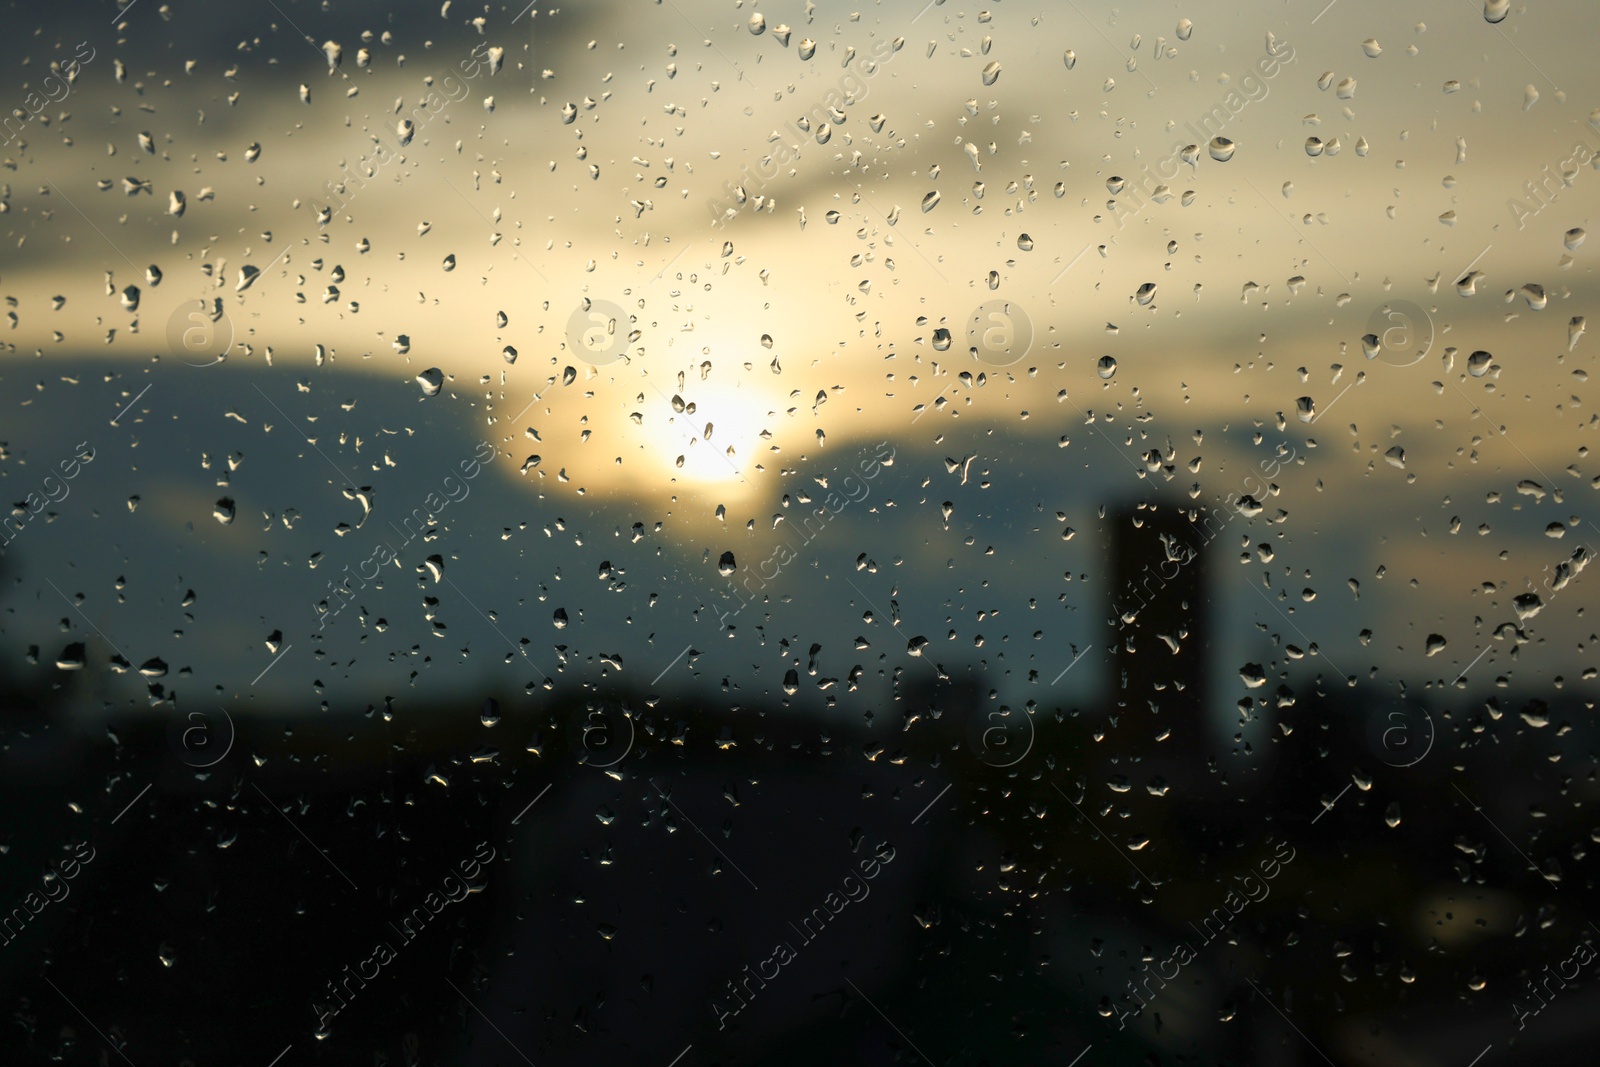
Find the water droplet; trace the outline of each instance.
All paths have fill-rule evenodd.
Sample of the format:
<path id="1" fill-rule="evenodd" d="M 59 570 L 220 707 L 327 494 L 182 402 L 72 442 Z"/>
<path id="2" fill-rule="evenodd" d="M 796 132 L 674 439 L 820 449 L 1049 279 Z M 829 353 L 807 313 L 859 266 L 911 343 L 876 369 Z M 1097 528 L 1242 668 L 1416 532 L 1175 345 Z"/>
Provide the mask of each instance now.
<path id="1" fill-rule="evenodd" d="M 1324 145 L 1321 139 L 1313 136 L 1308 138 L 1305 143 L 1305 151 L 1308 156 L 1315 157 L 1322 155 L 1324 150 Z"/>
<path id="2" fill-rule="evenodd" d="M 1031 252 L 1034 248 L 1034 242 L 1030 235 L 1026 233 L 1019 234 L 1017 243 L 1019 250 L 1026 252 Z"/>
<path id="3" fill-rule="evenodd" d="M 1534 85 L 1530 84 L 1524 87 L 1524 99 L 1523 110 L 1526 111 L 1536 104 L 1540 97 L 1538 90 Z"/>
<path id="4" fill-rule="evenodd" d="M 944 352 L 950 349 L 952 342 L 952 336 L 948 328 L 941 327 L 934 330 L 932 343 L 935 351 Z"/>
<path id="5" fill-rule="evenodd" d="M 1183 18 L 1178 21 L 1176 28 L 1176 34 L 1179 40 L 1184 41 L 1188 41 L 1192 35 L 1193 25 L 1192 21 L 1186 18 Z"/>
<path id="6" fill-rule="evenodd" d="M 1564 245 L 1570 251 L 1576 251 L 1583 243 L 1587 234 L 1584 229 L 1580 227 L 1575 227 L 1565 232 L 1564 239 Z"/>
<path id="7" fill-rule="evenodd" d="M 1135 295 L 1137 303 L 1141 306 L 1147 306 L 1154 300 L 1157 287 L 1155 283 L 1151 282 L 1146 282 L 1140 286 Z"/>
<path id="8" fill-rule="evenodd" d="M 720 575 L 724 577 L 730 576 L 736 572 L 737 566 L 734 555 L 732 551 L 724 551 L 719 558 L 718 569 Z"/>
<path id="9" fill-rule="evenodd" d="M 1385 808 L 1384 819 L 1385 824 L 1391 829 L 1399 826 L 1401 822 L 1401 811 L 1399 802 L 1392 802 Z"/>
<path id="10" fill-rule="evenodd" d="M 218 500 L 214 506 L 214 517 L 221 525 L 228 525 L 233 522 L 235 515 L 235 502 L 230 498 L 225 497 Z"/>
<path id="11" fill-rule="evenodd" d="M 1426 639 L 1425 646 L 1425 655 L 1431 657 L 1443 651 L 1447 646 L 1447 642 L 1446 638 L 1438 634 L 1429 634 Z"/>
<path id="12" fill-rule="evenodd" d="M 930 212 L 939 203 L 940 197 L 940 193 L 936 190 L 928 193 L 924 196 L 921 202 L 921 210 L 925 213 Z"/>
<path id="13" fill-rule="evenodd" d="M 1479 350 L 1472 353 L 1468 359 L 1467 366 L 1469 374 L 1474 377 L 1482 377 L 1488 373 L 1493 358 L 1490 352 Z"/>
<path id="14" fill-rule="evenodd" d="M 1074 69 L 1077 57 L 1074 50 L 1067 49 L 1063 54 L 1063 59 L 1065 67 L 1069 70 Z"/>
<path id="15" fill-rule="evenodd" d="M 997 61 L 992 61 L 984 67 L 981 73 L 983 84 L 986 86 L 991 86 L 995 84 L 1001 72 L 1001 64 Z"/>
<path id="16" fill-rule="evenodd" d="M 1315 400 L 1309 396 L 1301 396 L 1296 401 L 1297 415 L 1300 421 L 1306 423 L 1313 422 L 1316 416 Z"/>
<path id="17" fill-rule="evenodd" d="M 1109 380 L 1116 374 L 1117 368 L 1117 360 L 1109 354 L 1102 357 L 1097 364 L 1097 372 L 1100 378 L 1104 380 Z"/>
<path id="18" fill-rule="evenodd" d="M 1236 149 L 1235 143 L 1229 138 L 1217 136 L 1209 143 L 1209 153 L 1212 159 L 1219 162 L 1226 162 L 1232 158 Z"/>
<path id="19" fill-rule="evenodd" d="M 758 12 L 751 15 L 748 24 L 750 34 L 759 36 L 766 31 L 766 21 L 763 14 Z"/>
<path id="20" fill-rule="evenodd" d="M 1395 446 L 1386 451 L 1384 459 L 1391 466 L 1398 469 L 1405 469 L 1405 451 L 1403 447 L 1399 446 Z"/>
<path id="21" fill-rule="evenodd" d="M 808 61 L 814 56 L 816 48 L 816 42 L 809 38 L 803 38 L 799 44 L 798 49 L 799 58 L 804 61 Z"/>
<path id="22" fill-rule="evenodd" d="M 1510 0 L 1484 0 L 1484 18 L 1488 23 L 1496 24 L 1502 21 L 1507 17 L 1510 7 Z"/>
<path id="23" fill-rule="evenodd" d="M 1382 54 L 1382 48 L 1376 39 L 1370 38 L 1362 42 L 1362 49 L 1369 58 L 1376 58 Z"/>
<path id="24" fill-rule="evenodd" d="M 1241 679 L 1247 688 L 1258 688 L 1264 685 L 1267 680 L 1263 667 L 1257 663 L 1248 663 L 1239 669 Z"/>
<path id="25" fill-rule="evenodd" d="M 425 398 L 438 395 L 442 387 L 443 373 L 437 368 L 430 368 L 415 376 Z"/>

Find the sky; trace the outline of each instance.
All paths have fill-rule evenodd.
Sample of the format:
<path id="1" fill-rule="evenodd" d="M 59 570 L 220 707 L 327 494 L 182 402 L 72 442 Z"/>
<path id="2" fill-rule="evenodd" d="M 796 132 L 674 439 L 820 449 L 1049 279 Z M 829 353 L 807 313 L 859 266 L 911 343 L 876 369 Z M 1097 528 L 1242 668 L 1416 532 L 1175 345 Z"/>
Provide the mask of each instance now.
<path id="1" fill-rule="evenodd" d="M 163 695 L 183 702 L 368 704 L 390 693 L 593 683 L 783 697 L 818 715 L 879 707 L 893 671 L 963 670 L 1012 703 L 1103 703 L 1112 661 L 1105 554 L 1124 504 L 1224 507 L 1244 493 L 1260 500 L 1203 550 L 1218 731 L 1231 733 L 1242 664 L 1397 689 L 1595 681 L 1585 575 L 1555 591 L 1555 568 L 1600 536 L 1583 318 L 1595 283 L 1583 232 L 1600 197 L 1600 121 L 1587 5 L 1526 4 L 1491 24 L 1481 4 L 1239 3 L 1222 16 L 1180 5 L 594 3 L 560 8 L 162 6 L 148 0 L 116 19 L 87 13 L 11 36 L 9 104 L 31 115 L 50 65 L 84 54 L 74 80 L 7 144 L 0 282 L 13 320 L 4 332 L 0 483 L 20 502 L 87 446 L 95 457 L 3 547 L 0 645 L 11 662 L 88 644 L 81 684 L 108 708 L 147 705 L 147 679 L 105 663 L 164 661 Z M 318 609 L 343 568 L 381 574 L 330 617 Z M 1549 603 L 1512 638 L 1516 596 L 1531 591 Z M 734 584 L 767 597 L 721 621 Z M 438 519 L 430 540 L 404 525 L 419 508 Z M 1084 653 L 1096 666 L 1044 685 Z"/>

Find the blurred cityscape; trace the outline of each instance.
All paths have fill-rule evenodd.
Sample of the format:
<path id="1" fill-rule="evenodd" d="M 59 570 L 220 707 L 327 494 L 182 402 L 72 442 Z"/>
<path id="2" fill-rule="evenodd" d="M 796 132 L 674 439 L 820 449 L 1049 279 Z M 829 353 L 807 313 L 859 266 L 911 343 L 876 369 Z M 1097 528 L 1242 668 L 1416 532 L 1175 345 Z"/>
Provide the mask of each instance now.
<path id="1" fill-rule="evenodd" d="M 1577 917 L 1594 888 L 1583 870 L 1597 785 L 1562 756 L 1595 749 L 1586 706 L 1560 693 L 1469 690 L 1398 702 L 1327 675 L 1274 688 L 1275 728 L 1257 743 L 1213 741 L 1197 700 L 1204 656 L 1174 656 L 1159 634 L 1228 626 L 1205 610 L 1206 563 L 1199 557 L 1124 629 L 1106 626 L 1108 709 L 1049 704 L 997 712 L 968 671 L 896 673 L 894 698 L 872 720 L 825 725 L 775 704 L 675 696 L 599 681 L 537 693 L 477 693 L 442 702 L 389 698 L 358 711 L 257 707 L 247 717 L 120 714 L 90 731 L 71 712 L 91 691 L 85 674 L 41 665 L 6 679 L 5 810 L 9 812 L 7 898 L 20 901 L 55 855 L 85 841 L 94 852 L 59 903 L 12 927 L 1 960 L 19 1051 L 68 1063 L 91 1038 L 79 1009 L 143 1062 L 244 1063 L 291 1045 L 298 1062 L 459 1063 L 564 1062 L 576 1056 L 664 1063 L 692 1044 L 716 1063 L 1069 1061 L 1083 1048 L 1098 1062 L 1451 1064 L 1489 1045 L 1560 1062 L 1598 994 L 1564 987 L 1531 1027 L 1517 1023 L 1544 1003 L 1530 989 L 1586 938 Z M 1179 507 L 1124 508 L 1106 551 L 1123 577 L 1163 564 L 1171 539 L 1196 540 Z M 482 841 L 496 854 L 434 929 L 399 926 Z M 866 858 L 893 855 L 857 902 L 838 903 L 839 886 Z M 796 953 L 777 979 L 748 984 L 775 941 Z M 837 924 L 797 927 L 834 893 Z M 396 950 L 393 968 L 367 973 L 377 942 Z M 332 982 L 349 1002 L 319 1030 Z"/>

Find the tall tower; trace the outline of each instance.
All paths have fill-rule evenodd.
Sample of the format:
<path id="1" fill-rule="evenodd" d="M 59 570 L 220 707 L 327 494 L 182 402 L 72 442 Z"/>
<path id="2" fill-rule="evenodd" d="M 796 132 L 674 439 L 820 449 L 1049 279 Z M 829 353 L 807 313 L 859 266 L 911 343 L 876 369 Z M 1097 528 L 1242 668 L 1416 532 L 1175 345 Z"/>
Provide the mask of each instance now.
<path id="1" fill-rule="evenodd" d="M 1227 550 L 1219 543 L 1211 543 L 1216 531 L 1203 509 L 1195 512 L 1168 502 L 1122 506 L 1113 513 L 1108 549 L 1111 584 L 1107 609 L 1112 668 L 1109 690 L 1116 709 L 1175 716 L 1171 726 L 1198 721 L 1203 709 L 1211 641 L 1206 616 L 1206 572 L 1209 554 Z"/>

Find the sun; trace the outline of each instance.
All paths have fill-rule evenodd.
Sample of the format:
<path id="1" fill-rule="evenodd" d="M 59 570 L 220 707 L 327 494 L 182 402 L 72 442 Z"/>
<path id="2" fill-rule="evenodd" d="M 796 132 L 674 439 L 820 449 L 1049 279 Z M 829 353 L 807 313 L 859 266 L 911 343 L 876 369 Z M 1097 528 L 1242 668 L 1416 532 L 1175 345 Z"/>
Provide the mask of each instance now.
<path id="1" fill-rule="evenodd" d="M 743 383 L 688 382 L 680 393 L 660 397 L 658 405 L 651 405 L 655 424 L 649 445 L 670 465 L 674 477 L 694 483 L 719 485 L 749 483 L 761 455 L 768 451 L 774 398 L 767 392 Z"/>

